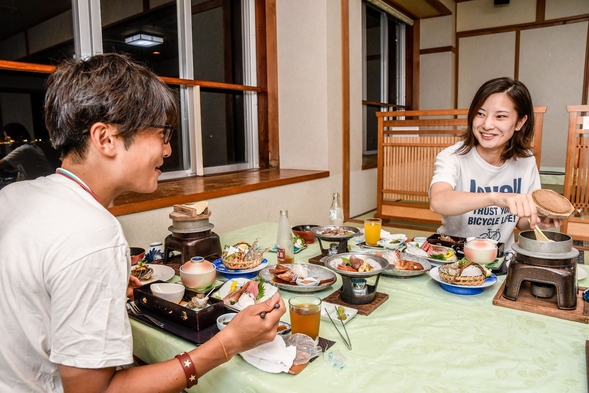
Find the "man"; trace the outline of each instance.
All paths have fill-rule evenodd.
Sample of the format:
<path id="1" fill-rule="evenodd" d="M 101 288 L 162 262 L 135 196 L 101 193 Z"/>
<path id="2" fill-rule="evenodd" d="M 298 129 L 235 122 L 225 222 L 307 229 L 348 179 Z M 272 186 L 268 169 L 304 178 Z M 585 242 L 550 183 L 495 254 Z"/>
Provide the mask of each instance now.
<path id="1" fill-rule="evenodd" d="M 229 326 L 208 342 L 186 354 L 162 363 L 117 371 L 117 366 L 132 363 L 132 337 L 125 306 L 126 298 L 139 281 L 131 279 L 129 249 L 120 225 L 107 209 L 114 198 L 124 191 L 151 192 L 156 189 L 161 165 L 171 152 L 169 142 L 177 117 L 177 106 L 174 95 L 156 75 L 122 55 L 105 53 L 83 61 L 69 60 L 60 65 L 49 78 L 45 107 L 45 121 L 55 148 L 61 153 L 62 165 L 56 174 L 34 180 L 15 183 L 0 191 L 0 249 L 4 250 L 0 263 L 0 313 L 3 317 L 3 334 L 0 339 L 0 391 L 69 392 L 156 392 L 177 392 L 193 384 L 206 372 L 238 353 L 274 339 L 281 314 L 285 312 L 284 304 L 277 295 L 263 303 L 248 307 L 239 314 Z"/>

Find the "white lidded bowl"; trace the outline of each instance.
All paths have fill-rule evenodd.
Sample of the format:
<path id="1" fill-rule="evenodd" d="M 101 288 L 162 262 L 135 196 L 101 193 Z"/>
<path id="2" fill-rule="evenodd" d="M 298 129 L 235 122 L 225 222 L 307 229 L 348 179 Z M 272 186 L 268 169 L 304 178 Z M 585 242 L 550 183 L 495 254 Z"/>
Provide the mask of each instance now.
<path id="1" fill-rule="evenodd" d="M 490 240 L 486 239 L 473 239 L 464 244 L 464 252 L 465 258 L 472 262 L 483 264 L 489 264 L 493 262 L 497 257 L 498 250 L 496 243 Z"/>
<path id="2" fill-rule="evenodd" d="M 193 257 L 191 260 L 185 263 L 179 268 L 181 280 L 186 287 L 196 289 L 204 289 L 210 286 L 215 282 L 216 276 L 216 270 L 215 265 L 201 257 Z"/>
<path id="3" fill-rule="evenodd" d="M 166 300 L 177 304 L 181 301 L 183 297 L 185 292 L 185 288 L 183 285 L 172 283 L 155 283 L 150 285 L 151 292 L 156 296 Z"/>

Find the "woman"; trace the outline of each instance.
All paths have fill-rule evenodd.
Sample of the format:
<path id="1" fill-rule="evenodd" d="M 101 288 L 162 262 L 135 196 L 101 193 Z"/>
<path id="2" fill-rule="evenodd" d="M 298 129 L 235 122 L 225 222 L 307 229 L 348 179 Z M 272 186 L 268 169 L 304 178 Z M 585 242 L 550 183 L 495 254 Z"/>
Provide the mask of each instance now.
<path id="1" fill-rule="evenodd" d="M 468 111 L 468 127 L 463 140 L 441 151 L 437 156 L 434 175 L 430 187 L 430 210 L 442 215 L 442 225 L 438 231 L 447 235 L 463 237 L 486 237 L 505 243 L 506 250 L 510 248 L 514 240 L 513 232 L 515 228 L 526 230 L 538 225 L 542 229 L 560 225 L 560 221 L 538 217 L 536 206 L 531 195 L 534 190 L 541 188 L 539 173 L 531 150 L 534 130 L 534 116 L 532 100 L 528 89 L 520 82 L 504 77 L 488 81 L 481 86 L 475 95 Z"/>
<path id="2" fill-rule="evenodd" d="M 0 169 L 9 168 L 22 174 L 25 180 L 31 180 L 41 176 L 46 176 L 53 173 L 55 170 L 50 164 L 41 148 L 33 144 L 29 143 L 31 138 L 25 127 L 19 123 L 9 123 L 4 126 L 4 136 L 5 140 L 11 143 L 12 151 L 0 160 Z"/>

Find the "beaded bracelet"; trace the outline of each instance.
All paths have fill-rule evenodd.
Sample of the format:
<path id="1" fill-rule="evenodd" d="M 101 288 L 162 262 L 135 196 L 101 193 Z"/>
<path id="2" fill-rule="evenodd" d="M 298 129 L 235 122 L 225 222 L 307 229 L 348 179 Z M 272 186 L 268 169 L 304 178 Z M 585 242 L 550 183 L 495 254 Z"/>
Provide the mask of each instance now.
<path id="1" fill-rule="evenodd" d="M 185 374 L 187 382 L 187 388 L 190 388 L 198 383 L 198 379 L 195 367 L 190 356 L 185 352 L 184 352 L 175 356 L 180 362 L 183 370 Z"/>

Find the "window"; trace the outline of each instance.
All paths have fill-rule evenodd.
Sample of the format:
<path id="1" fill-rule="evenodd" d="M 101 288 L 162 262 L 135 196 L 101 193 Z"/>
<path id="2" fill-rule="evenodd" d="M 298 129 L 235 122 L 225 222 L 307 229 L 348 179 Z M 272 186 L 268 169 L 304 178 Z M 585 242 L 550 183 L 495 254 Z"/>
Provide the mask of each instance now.
<path id="1" fill-rule="evenodd" d="M 376 112 L 399 106 L 403 107 L 406 102 L 406 74 L 405 70 L 406 48 L 406 24 L 382 10 L 364 2 L 363 7 L 363 121 L 364 126 L 363 133 L 363 155 L 376 154 L 378 141 Z"/>
<path id="2" fill-rule="evenodd" d="M 42 126 L 42 112 L 43 82 L 52 67 L 40 67 L 40 73 L 27 72 L 32 66 L 57 64 L 62 58 L 106 52 L 129 53 L 134 59 L 145 64 L 163 79 L 177 94 L 181 108 L 181 123 L 171 142 L 173 153 L 164 163 L 162 179 L 254 168 L 260 167 L 260 155 L 263 166 L 267 166 L 267 152 L 259 153 L 258 141 L 268 127 L 257 127 L 267 123 L 267 113 L 259 110 L 258 95 L 266 90 L 258 86 L 258 78 L 266 78 L 258 69 L 258 57 L 266 53 L 256 46 L 265 44 L 265 37 L 255 37 L 266 30 L 255 24 L 263 24 L 266 0 L 134 0 L 101 0 L 100 4 L 81 0 L 67 0 L 44 1 L 40 0 L 20 0 L 6 13 L 2 13 L 0 31 L 0 123 L 5 124 L 20 119 L 33 129 L 34 137 L 48 135 Z M 125 41 L 136 35 L 155 37 L 157 45 L 148 47 L 133 46 Z M 28 95 L 27 105 L 11 105 L 24 95 Z M 26 81 L 18 84 L 10 83 L 14 74 Z M 9 148 L 2 144 L 0 159 Z M 101 26 L 95 32 L 90 26 Z"/>

